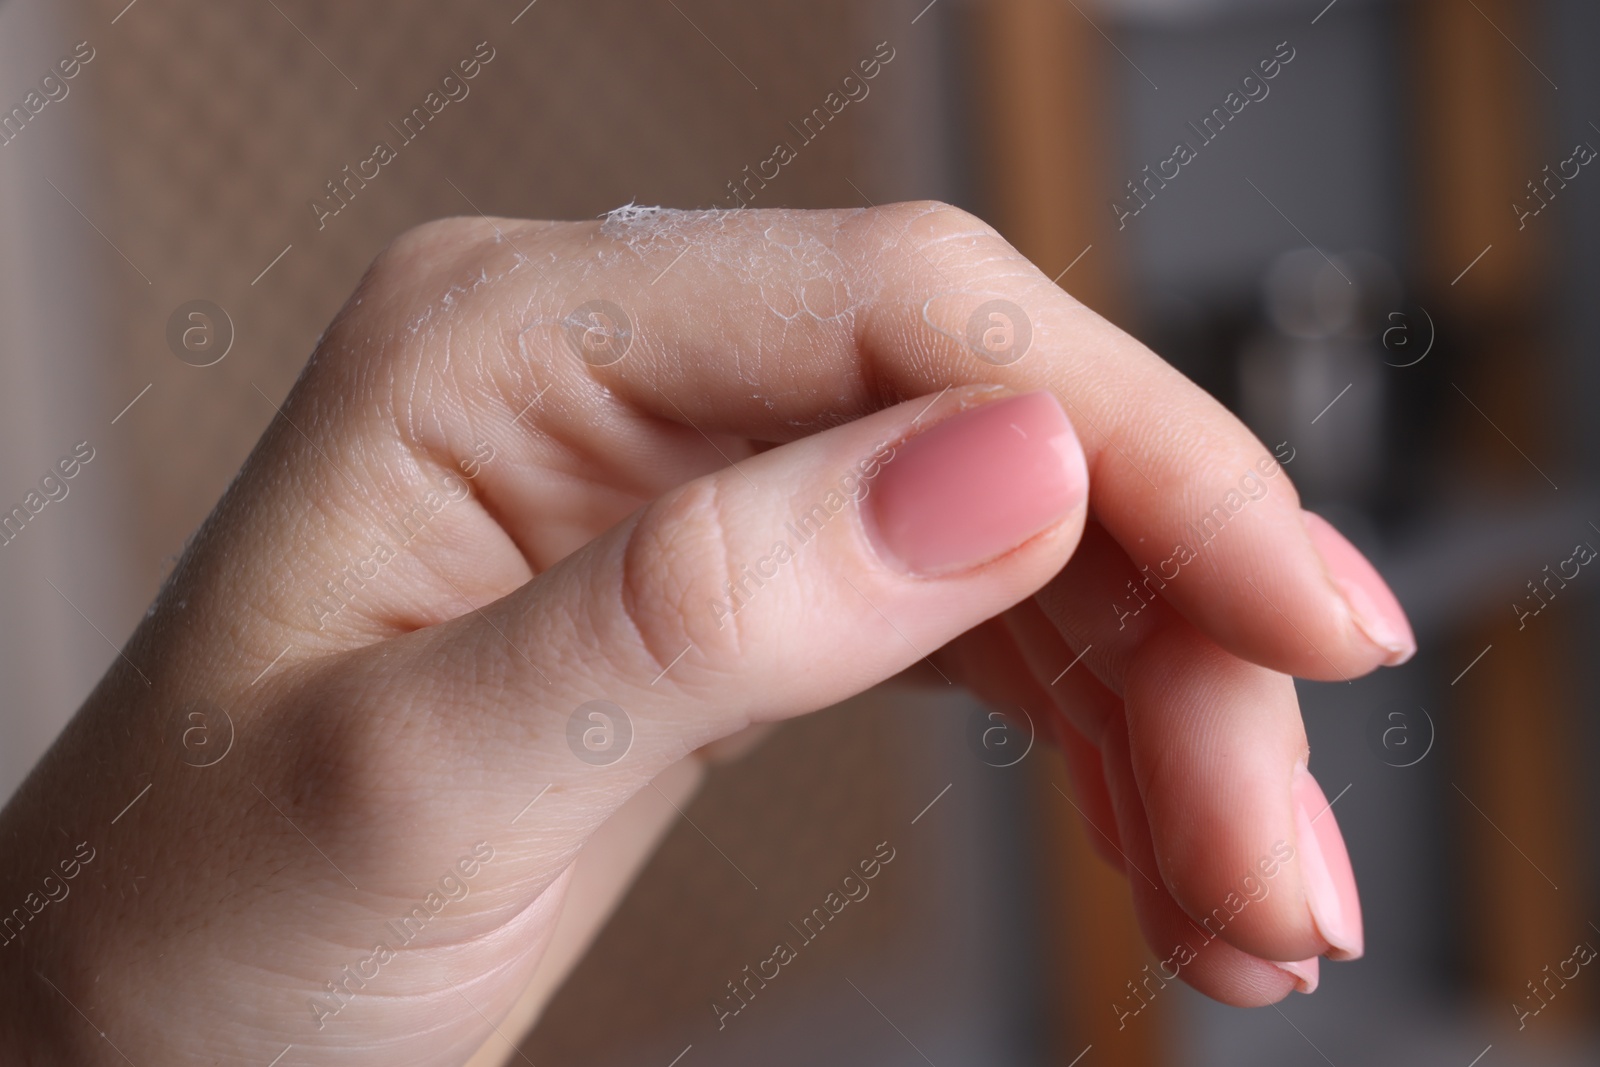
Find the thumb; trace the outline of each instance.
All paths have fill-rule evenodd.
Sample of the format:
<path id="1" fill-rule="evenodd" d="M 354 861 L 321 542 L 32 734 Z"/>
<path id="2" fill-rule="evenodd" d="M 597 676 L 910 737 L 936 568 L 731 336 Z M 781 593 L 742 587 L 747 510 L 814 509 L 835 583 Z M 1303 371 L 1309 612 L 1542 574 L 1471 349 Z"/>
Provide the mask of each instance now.
<path id="1" fill-rule="evenodd" d="M 657 773 L 689 752 L 756 722 L 771 722 L 826 707 L 885 680 L 966 631 L 1034 593 L 1061 569 L 1079 541 L 1085 522 L 1088 482 L 1084 456 L 1069 420 L 1053 395 L 977 388 L 902 404 L 742 460 L 663 496 L 507 597 L 465 617 L 397 640 L 422 645 L 397 658 L 391 641 L 380 673 L 393 698 L 413 705 L 427 692 L 436 729 L 416 730 L 419 760 L 447 777 L 462 765 L 482 768 L 477 787 L 519 797 L 549 783 L 540 848 L 560 853 L 576 848 L 594 826 Z M 551 823 L 576 831 L 562 848 L 547 836 Z M 574 804 L 564 817 L 547 809 Z"/>

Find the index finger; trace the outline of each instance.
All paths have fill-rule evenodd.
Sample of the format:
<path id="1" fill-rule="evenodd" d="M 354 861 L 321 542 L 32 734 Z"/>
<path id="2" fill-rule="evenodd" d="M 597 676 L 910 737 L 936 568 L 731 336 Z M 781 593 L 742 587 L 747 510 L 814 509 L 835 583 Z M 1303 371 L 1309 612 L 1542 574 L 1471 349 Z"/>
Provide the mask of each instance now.
<path id="1" fill-rule="evenodd" d="M 563 226 L 489 221 L 479 233 L 512 268 L 500 283 L 476 288 L 501 343 L 474 349 L 505 354 L 489 368 L 494 403 L 539 390 L 538 375 L 556 376 L 564 391 L 587 388 L 617 404 L 573 405 L 591 430 L 596 418 L 626 420 L 642 412 L 716 434 L 783 442 L 903 400 L 966 384 L 995 383 L 1020 391 L 1049 389 L 1061 400 L 1083 440 L 1091 477 L 1093 514 L 1141 569 L 1142 580 L 1105 609 L 1110 616 L 1160 595 L 1224 649 L 1269 668 L 1307 677 L 1339 680 L 1408 658 L 1415 646 L 1403 613 L 1374 570 L 1331 527 L 1302 511 L 1295 490 L 1272 453 L 1223 407 L 1142 345 L 1064 293 L 981 220 L 945 204 L 911 203 L 858 211 L 628 211 L 591 225 Z M 456 236 L 460 272 L 485 279 L 482 248 Z M 562 264 L 553 285 L 550 263 Z"/>

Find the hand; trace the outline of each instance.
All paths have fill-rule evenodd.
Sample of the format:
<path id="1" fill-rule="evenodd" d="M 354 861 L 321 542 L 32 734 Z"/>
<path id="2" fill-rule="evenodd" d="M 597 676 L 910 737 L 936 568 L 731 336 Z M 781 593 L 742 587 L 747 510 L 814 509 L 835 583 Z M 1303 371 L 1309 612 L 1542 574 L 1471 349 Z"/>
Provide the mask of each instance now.
<path id="1" fill-rule="evenodd" d="M 1112 862 L 1125 868 L 1155 953 L 1195 945 L 1181 977 L 1231 1004 L 1265 1004 L 1315 980 L 1317 955 L 1361 952 L 1359 905 L 1334 819 L 1302 765 L 1308 751 L 1289 677 L 1346 678 L 1408 655 L 1410 630 L 1376 574 L 1326 524 L 1304 518 L 1288 479 L 1244 427 L 1160 360 L 1061 292 L 978 219 L 936 204 L 847 212 L 618 213 L 602 224 L 446 220 L 406 234 L 377 260 L 144 621 L 90 699 L 0 818 L 9 851 L 0 907 L 35 899 L 44 878 L 70 889 L 0 943 L 1 1050 L 38 1064 L 268 1062 L 291 1043 L 325 1064 L 460 1064 L 518 996 L 548 944 L 579 849 L 626 799 L 701 745 L 840 701 L 938 652 L 942 668 L 994 700 L 1054 705 L 1083 808 Z M 195 713 L 234 725 L 226 756 L 195 759 Z M 1249 877 L 1270 888 L 1203 939 L 1195 932 Z M 1215 502 L 1221 530 L 1176 569 L 1168 559 Z M 1028 349 L 969 345 L 971 323 L 1029 333 Z"/>

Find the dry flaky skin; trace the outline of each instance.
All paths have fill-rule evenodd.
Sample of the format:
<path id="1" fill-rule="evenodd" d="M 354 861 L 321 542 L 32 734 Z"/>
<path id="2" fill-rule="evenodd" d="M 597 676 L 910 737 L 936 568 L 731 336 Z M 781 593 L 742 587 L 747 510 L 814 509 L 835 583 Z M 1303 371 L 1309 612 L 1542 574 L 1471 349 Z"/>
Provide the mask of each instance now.
<path id="1" fill-rule="evenodd" d="M 979 220 L 940 204 L 846 212 L 677 212 L 628 206 L 596 224 L 443 221 L 402 236 L 373 266 L 125 652 L 0 819 L 9 854 L 0 901 L 19 900 L 81 841 L 95 850 L 65 900 L 0 949 L 5 1059 L 26 1063 L 271 1061 L 289 1043 L 327 1064 L 463 1063 L 522 992 L 552 935 L 578 850 L 632 794 L 702 745 L 836 702 L 905 670 L 935 648 L 946 672 L 989 697 L 1049 678 L 1081 651 L 1084 666 L 1049 694 L 1068 715 L 1079 791 L 1126 869 L 1159 959 L 1278 844 L 1296 841 L 1289 782 L 1306 746 L 1288 673 L 1345 678 L 1392 658 L 1362 635 L 1312 547 L 1286 475 L 1232 521 L 1128 627 L 1114 605 L 1194 518 L 1270 453 L 1224 411 L 1151 354 L 1063 294 Z M 1049 389 L 1077 424 L 1093 499 L 998 558 L 936 579 L 903 574 L 883 561 L 850 507 L 730 620 L 711 609 L 730 581 L 861 459 L 998 392 Z M 1299 980 L 1267 960 L 1305 960 L 1327 950 L 1292 862 L 1181 973 L 1202 991 L 1240 1005 L 1278 1000 Z M 968 342 L 973 313 L 998 298 L 1026 317 L 1032 347 L 1015 362 L 981 359 Z M 625 755 L 603 761 L 581 746 L 597 699 L 632 727 Z M 193 759 L 193 712 L 233 725 L 223 758 Z M 594 300 L 624 316 L 584 349 Z M 1043 589 L 1030 618 L 983 625 Z"/>

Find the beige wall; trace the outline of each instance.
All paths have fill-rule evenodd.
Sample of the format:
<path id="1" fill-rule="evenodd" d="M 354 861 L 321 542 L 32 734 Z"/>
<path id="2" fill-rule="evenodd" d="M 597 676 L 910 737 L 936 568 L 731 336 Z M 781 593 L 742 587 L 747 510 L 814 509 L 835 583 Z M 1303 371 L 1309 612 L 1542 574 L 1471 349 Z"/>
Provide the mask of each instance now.
<path id="1" fill-rule="evenodd" d="M 100 73 L 92 64 L 70 83 L 67 96 L 45 108 L 0 151 L 0 511 L 22 504 L 47 473 L 81 441 L 93 448 L 95 457 L 68 483 L 66 497 L 49 503 L 0 551 L 0 792 L 8 796 L 99 677 L 143 609 L 136 539 L 130 536 L 132 438 L 125 423 L 109 421 L 134 393 L 124 389 L 113 317 L 118 280 L 108 269 L 117 255 L 78 212 L 106 222 L 109 191 L 88 161 L 98 156 L 88 134 L 95 120 L 94 102 L 84 88 Z M 57 5 L 14 2 L 0 5 L 0 99 L 9 113 L 80 37 Z"/>

